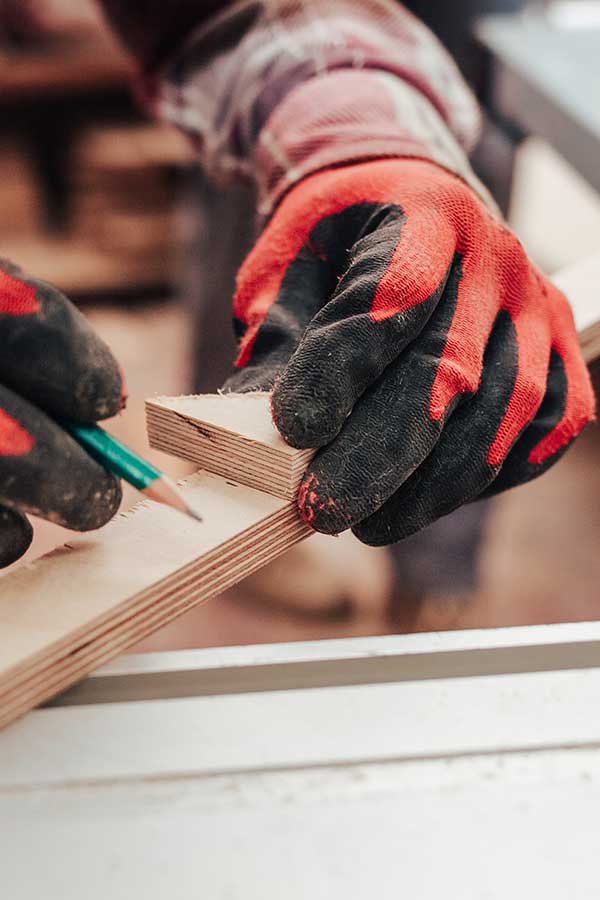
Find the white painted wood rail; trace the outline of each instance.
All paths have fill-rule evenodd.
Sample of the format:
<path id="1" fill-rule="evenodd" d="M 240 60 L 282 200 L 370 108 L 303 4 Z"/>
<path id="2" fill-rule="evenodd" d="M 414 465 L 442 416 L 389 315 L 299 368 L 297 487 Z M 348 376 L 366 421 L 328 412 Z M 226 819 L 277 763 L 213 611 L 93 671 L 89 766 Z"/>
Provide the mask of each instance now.
<path id="1" fill-rule="evenodd" d="M 47 704 L 60 706 L 297 689 L 410 681 L 426 681 L 432 679 L 600 667 L 600 622 L 516 627 L 274 644 L 134 654 L 117 658 Z"/>
<path id="2" fill-rule="evenodd" d="M 109 664 L 66 694 L 0 732 L 0 869 L 4 893 L 13 900 L 43 896 L 92 900 L 205 898 L 368 900 L 375 897 L 447 898 L 597 898 L 600 788 L 600 624 L 575 624 L 177 652 L 125 657 Z"/>

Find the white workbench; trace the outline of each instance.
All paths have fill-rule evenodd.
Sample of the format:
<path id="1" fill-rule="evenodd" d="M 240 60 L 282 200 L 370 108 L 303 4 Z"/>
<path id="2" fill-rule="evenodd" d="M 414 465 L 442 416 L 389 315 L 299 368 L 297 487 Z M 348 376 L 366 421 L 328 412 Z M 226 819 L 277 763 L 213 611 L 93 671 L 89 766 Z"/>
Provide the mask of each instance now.
<path id="1" fill-rule="evenodd" d="M 591 623 L 126 656 L 96 673 L 46 709 L 37 710 L 0 733 L 0 876 L 3 897 L 102 900 L 205 898 L 274 900 L 409 897 L 413 900 L 492 898 L 597 898 L 600 839 L 600 623 Z"/>

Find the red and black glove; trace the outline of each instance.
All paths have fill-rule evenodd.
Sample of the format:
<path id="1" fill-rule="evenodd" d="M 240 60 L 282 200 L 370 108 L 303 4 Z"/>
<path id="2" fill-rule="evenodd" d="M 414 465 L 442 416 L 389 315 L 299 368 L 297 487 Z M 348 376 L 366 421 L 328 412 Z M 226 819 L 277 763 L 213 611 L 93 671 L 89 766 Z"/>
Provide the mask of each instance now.
<path id="1" fill-rule="evenodd" d="M 0 567 L 13 562 L 28 548 L 33 531 L 24 513 L 34 514 L 73 529 L 84 531 L 101 526 L 117 511 L 121 496 L 120 482 L 91 459 L 75 441 L 53 421 L 54 417 L 63 417 L 84 422 L 92 422 L 115 414 L 124 404 L 122 381 L 119 369 L 107 346 L 94 333 L 84 318 L 57 290 L 46 284 L 26 277 L 14 266 L 2 260 L 0 264 Z"/>
<path id="2" fill-rule="evenodd" d="M 470 187 L 432 162 L 390 158 L 317 173 L 300 183 L 285 197 L 239 272 L 234 311 L 241 337 L 238 371 L 226 385 L 233 390 L 271 389 L 274 422 L 292 447 L 319 449 L 305 476 L 297 499 L 303 516 L 318 532 L 337 533 L 349 528 L 364 542 L 378 546 L 400 540 L 471 500 L 509 488 L 537 476 L 556 461 L 594 413 L 594 395 L 578 345 L 569 303 L 529 260 L 517 238 L 484 207 Z"/>

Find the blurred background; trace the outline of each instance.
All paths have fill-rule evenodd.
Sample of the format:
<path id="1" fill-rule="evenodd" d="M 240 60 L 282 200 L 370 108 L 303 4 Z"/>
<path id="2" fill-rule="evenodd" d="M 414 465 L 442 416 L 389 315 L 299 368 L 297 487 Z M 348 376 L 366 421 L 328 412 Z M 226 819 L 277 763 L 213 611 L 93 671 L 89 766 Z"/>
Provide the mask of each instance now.
<path id="1" fill-rule="evenodd" d="M 216 389 L 227 374 L 234 348 L 230 327 L 230 301 L 234 272 L 252 241 L 252 192 L 243 186 L 223 193 L 205 182 L 186 139 L 168 126 L 148 121 L 135 101 L 135 74 L 131 63 L 110 34 L 92 0 L 37 0 L 23 4 L 0 36 L 0 254 L 59 287 L 75 301 L 114 350 L 127 376 L 130 396 L 128 410 L 108 428 L 177 477 L 191 470 L 188 465 L 147 449 L 142 405 L 145 397 Z M 600 619 L 600 432 L 592 427 L 557 466 L 539 480 L 488 503 L 472 505 L 392 549 L 372 550 L 346 535 L 336 539 L 315 536 L 270 567 L 147 639 L 137 650 L 282 641 L 409 631 Z M 497 197 L 531 255 L 549 274 L 600 249 L 600 4 L 596 0 L 535 3 L 470 1 L 466 18 L 458 27 L 453 4 L 415 3 L 411 7 L 431 24 L 454 52 L 485 106 L 486 126 L 473 163 Z M 65 541 L 66 530 L 37 522 L 36 537 L 28 560 Z M 124 506 L 138 502 L 134 491 L 126 491 Z"/>

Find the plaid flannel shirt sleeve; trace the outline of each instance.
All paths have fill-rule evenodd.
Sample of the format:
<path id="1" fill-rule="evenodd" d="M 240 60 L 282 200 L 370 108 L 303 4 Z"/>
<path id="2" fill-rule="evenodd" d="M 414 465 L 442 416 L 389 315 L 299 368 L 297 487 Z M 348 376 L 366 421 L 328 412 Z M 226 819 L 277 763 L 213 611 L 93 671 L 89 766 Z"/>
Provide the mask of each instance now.
<path id="1" fill-rule="evenodd" d="M 268 215 L 282 196 L 295 182 L 321 169 L 372 158 L 407 156 L 431 159 L 466 180 L 492 208 L 493 202 L 470 168 L 466 155 L 478 136 L 480 114 L 474 98 L 451 58 L 430 31 L 396 0 L 243 0 L 234 4 L 212 3 L 213 11 L 192 28 L 170 56 L 145 77 L 145 92 L 156 115 L 175 123 L 192 137 L 208 175 L 222 182 L 238 177 L 253 178 L 257 182 L 261 214 Z"/>

